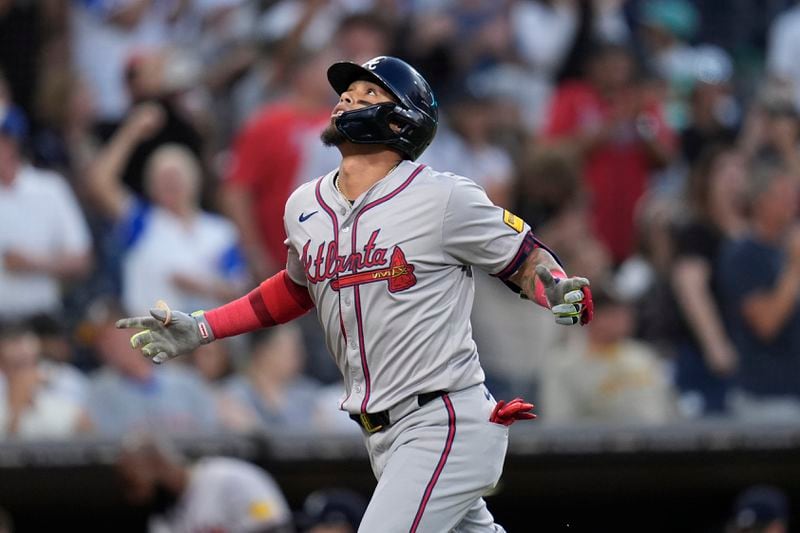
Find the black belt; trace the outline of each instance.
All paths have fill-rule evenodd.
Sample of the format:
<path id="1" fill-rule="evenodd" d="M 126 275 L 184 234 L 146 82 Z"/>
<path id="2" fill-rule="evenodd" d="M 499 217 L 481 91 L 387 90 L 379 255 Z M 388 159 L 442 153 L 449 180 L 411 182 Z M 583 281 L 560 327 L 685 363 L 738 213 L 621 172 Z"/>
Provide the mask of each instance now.
<path id="1" fill-rule="evenodd" d="M 389 415 L 389 411 L 385 410 L 377 413 L 371 413 L 349 414 L 350 418 L 360 425 L 366 431 L 371 434 L 380 431 L 389 426 L 392 422 Z M 417 395 L 417 404 L 421 407 L 433 400 L 447 394 L 447 391 L 440 390 Z"/>

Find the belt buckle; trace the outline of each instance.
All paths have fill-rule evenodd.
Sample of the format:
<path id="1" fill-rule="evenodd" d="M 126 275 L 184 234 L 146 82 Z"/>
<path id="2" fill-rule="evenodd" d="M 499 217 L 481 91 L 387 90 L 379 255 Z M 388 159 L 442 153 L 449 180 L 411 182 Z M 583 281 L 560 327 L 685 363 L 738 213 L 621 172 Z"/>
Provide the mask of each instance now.
<path id="1" fill-rule="evenodd" d="M 372 434 L 379 431 L 383 429 L 383 424 L 373 425 L 367 413 L 361 413 L 359 416 L 362 426 L 370 434 Z"/>

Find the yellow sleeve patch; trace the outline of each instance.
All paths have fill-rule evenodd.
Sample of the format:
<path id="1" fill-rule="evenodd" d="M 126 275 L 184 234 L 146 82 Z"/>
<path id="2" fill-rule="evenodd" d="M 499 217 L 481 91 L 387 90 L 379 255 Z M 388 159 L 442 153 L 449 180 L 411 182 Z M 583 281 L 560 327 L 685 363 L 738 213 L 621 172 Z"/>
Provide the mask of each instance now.
<path id="1" fill-rule="evenodd" d="M 522 232 L 524 228 L 524 224 L 523 220 L 515 215 L 509 211 L 504 209 L 503 212 L 503 219 L 504 223 L 513 229 L 518 233 Z"/>
<path id="2" fill-rule="evenodd" d="M 273 511 L 271 507 L 268 502 L 262 501 L 254 502 L 249 506 L 248 512 L 249 516 L 253 519 L 260 520 L 268 519 L 273 515 Z"/>

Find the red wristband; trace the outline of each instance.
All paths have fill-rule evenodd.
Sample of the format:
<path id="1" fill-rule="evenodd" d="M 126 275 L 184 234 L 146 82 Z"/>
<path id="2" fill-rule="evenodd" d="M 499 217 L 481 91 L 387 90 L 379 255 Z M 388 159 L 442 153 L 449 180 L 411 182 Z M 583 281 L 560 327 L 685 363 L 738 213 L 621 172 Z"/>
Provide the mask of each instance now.
<path id="1" fill-rule="evenodd" d="M 264 281 L 256 288 L 246 295 L 220 307 L 204 313 L 216 339 L 232 336 L 287 322 L 304 314 L 314 306 L 306 287 L 296 284 L 288 277 L 288 273 L 284 270 L 274 276 Z"/>
<path id="2" fill-rule="evenodd" d="M 534 282 L 534 289 L 535 293 L 534 297 L 534 301 L 541 306 L 549 309 L 551 306 L 547 299 L 544 286 L 537 275 Z M 562 279 L 566 279 L 567 275 L 560 269 L 551 269 L 550 272 L 557 282 Z"/>

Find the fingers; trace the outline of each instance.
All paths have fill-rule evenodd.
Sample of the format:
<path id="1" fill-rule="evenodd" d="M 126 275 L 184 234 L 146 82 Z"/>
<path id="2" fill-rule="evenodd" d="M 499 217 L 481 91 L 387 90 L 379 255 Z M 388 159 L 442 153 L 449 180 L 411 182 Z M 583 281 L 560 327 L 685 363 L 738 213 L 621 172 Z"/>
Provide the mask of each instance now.
<path id="1" fill-rule="evenodd" d="M 570 316 L 568 317 L 558 317 L 555 319 L 556 323 L 560 325 L 564 325 L 568 326 L 576 324 L 578 322 L 579 318 L 575 316 Z"/>
<path id="2" fill-rule="evenodd" d="M 582 290 L 574 290 L 569 292 L 564 295 L 564 302 L 570 304 L 574 304 L 579 302 L 584 299 L 584 294 Z"/>
<path id="3" fill-rule="evenodd" d="M 160 352 L 155 356 L 153 357 L 152 361 L 156 364 L 160 364 L 167 360 L 168 360 L 169 356 L 166 352 Z"/>
<path id="4" fill-rule="evenodd" d="M 551 310 L 555 315 L 560 317 L 569 316 L 578 316 L 581 312 L 583 308 L 581 304 L 564 303 L 554 306 Z"/>
<path id="5" fill-rule="evenodd" d="M 152 317 L 144 316 L 134 317 L 120 319 L 115 324 L 116 327 L 120 329 L 132 328 L 149 329 L 153 329 L 162 325 L 162 322 Z"/>
<path id="6" fill-rule="evenodd" d="M 172 314 L 171 310 L 168 305 L 164 300 L 159 299 L 156 303 L 156 309 L 160 310 L 164 312 L 163 318 L 162 320 L 159 316 L 155 317 L 161 319 L 166 328 L 170 323 L 172 318 Z M 151 309 L 151 316 L 153 313 Z"/>
<path id="7" fill-rule="evenodd" d="M 154 338 L 151 330 L 147 329 L 137 333 L 130 338 L 130 342 L 133 349 L 136 349 L 151 343 L 153 342 Z"/>
<path id="8" fill-rule="evenodd" d="M 562 281 L 565 292 L 566 291 L 580 290 L 583 287 L 591 285 L 587 278 L 579 277 L 571 277 Z"/>
<path id="9" fill-rule="evenodd" d="M 149 310 L 151 315 L 155 320 L 157 320 L 160 326 L 167 327 L 172 319 L 172 315 L 171 310 L 167 309 L 159 308 L 153 308 Z"/>
<path id="10" fill-rule="evenodd" d="M 555 286 L 556 282 L 554 278 L 549 270 L 546 266 L 540 264 L 535 267 L 535 273 L 538 277 L 546 289 Z"/>
<path id="11" fill-rule="evenodd" d="M 161 344 L 156 342 L 152 342 L 143 346 L 141 350 L 143 354 L 149 358 L 153 358 L 154 357 L 161 352 L 165 351 L 165 347 Z"/>

